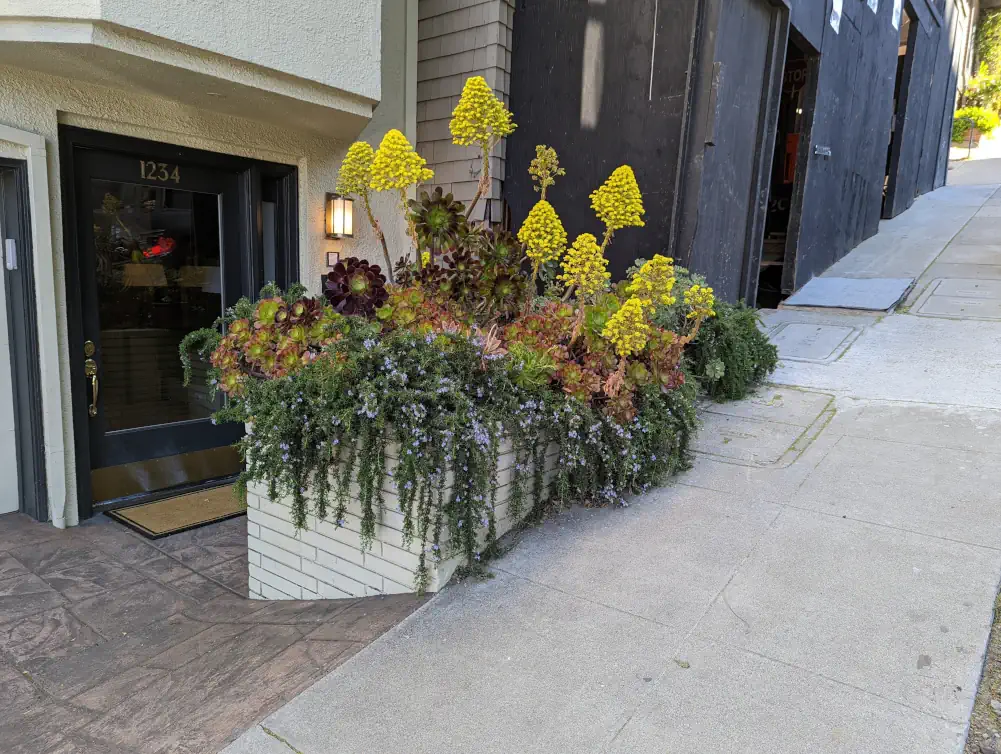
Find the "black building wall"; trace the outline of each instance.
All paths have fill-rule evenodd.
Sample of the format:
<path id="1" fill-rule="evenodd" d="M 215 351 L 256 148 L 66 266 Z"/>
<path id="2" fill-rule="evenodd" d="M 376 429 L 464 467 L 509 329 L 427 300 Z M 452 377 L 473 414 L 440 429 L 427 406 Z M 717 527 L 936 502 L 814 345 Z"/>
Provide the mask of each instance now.
<path id="1" fill-rule="evenodd" d="M 509 140 L 505 194 L 516 227 L 537 199 L 526 171 L 537 143 L 555 146 L 567 171 L 551 197 L 570 235 L 600 231 L 587 196 L 618 164 L 632 164 L 645 199 L 647 227 L 619 232 L 609 253 L 613 275 L 620 277 L 633 258 L 666 252 L 704 274 L 725 299 L 754 298 L 777 115 L 776 80 L 780 83 L 788 35 L 817 56 L 813 70 L 817 86 L 814 120 L 800 151 L 801 204 L 794 209 L 791 229 L 799 241 L 795 265 L 788 265 L 788 290 L 799 288 L 878 230 L 891 126 L 899 33 L 890 23 L 894 0 L 880 0 L 877 14 L 862 0 L 844 0 L 840 34 L 828 24 L 833 0 L 628 0 L 597 4 L 574 0 L 519 0 L 514 19 L 511 102 L 519 128 Z M 969 0 L 907 0 L 917 26 L 905 115 L 896 123 L 902 138 L 894 163 L 887 217 L 901 213 L 917 195 L 944 185 L 957 75 L 970 34 Z M 585 39 L 591 37 L 589 55 L 600 49 L 600 108 L 594 122 L 581 123 L 585 70 L 596 71 L 593 58 L 585 61 Z M 595 43 L 595 27 L 600 27 L 600 45 Z"/>
<path id="2" fill-rule="evenodd" d="M 622 163 L 632 166 L 644 195 L 646 228 L 620 230 L 610 248 L 610 270 L 619 278 L 636 257 L 667 251 L 677 196 L 678 158 L 684 126 L 688 75 L 695 21 L 695 0 L 660 0 L 654 22 L 655 0 L 619 0 L 600 5 L 577 0 L 518 0 L 514 17 L 511 87 L 511 105 L 518 128 L 508 140 L 504 191 L 517 228 L 537 199 L 527 169 L 538 143 L 555 147 L 567 172 L 547 196 L 563 221 L 571 240 L 584 231 L 600 237 L 603 229 L 590 207 L 589 195 Z M 584 93 L 585 65 L 597 74 L 598 91 Z"/>

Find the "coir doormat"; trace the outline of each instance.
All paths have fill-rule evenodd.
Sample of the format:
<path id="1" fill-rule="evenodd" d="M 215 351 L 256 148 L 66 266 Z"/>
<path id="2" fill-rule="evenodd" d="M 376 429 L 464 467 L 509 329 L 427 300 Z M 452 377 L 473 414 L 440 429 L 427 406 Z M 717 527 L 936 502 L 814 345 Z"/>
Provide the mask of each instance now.
<path id="1" fill-rule="evenodd" d="M 148 538 L 155 539 L 244 514 L 247 508 L 236 494 L 232 484 L 220 487 L 111 511 L 106 514 Z"/>

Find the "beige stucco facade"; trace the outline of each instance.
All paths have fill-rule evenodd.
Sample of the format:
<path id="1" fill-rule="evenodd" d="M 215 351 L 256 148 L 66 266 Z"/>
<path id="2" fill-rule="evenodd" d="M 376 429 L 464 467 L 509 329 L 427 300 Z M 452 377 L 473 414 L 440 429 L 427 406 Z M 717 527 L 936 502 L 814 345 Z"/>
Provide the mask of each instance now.
<path id="1" fill-rule="evenodd" d="M 156 6 L 134 0 L 0 0 L 0 67 L 0 156 L 35 160 L 31 184 L 39 320 L 50 515 L 56 526 L 71 525 L 77 522 L 69 366 L 58 135 L 59 125 L 68 125 L 297 166 L 301 280 L 317 293 L 327 250 L 379 260 L 382 253 L 368 226 L 357 217 L 355 239 L 329 242 L 324 235 L 324 194 L 334 189 L 338 167 L 347 147 L 359 134 L 377 144 L 388 128 L 400 128 L 413 140 L 416 135 L 416 0 L 359 2 L 304 0 L 277 5 L 260 0 L 207 3 L 189 0 Z M 402 224 L 393 222 L 394 199 L 377 201 L 393 249 L 406 248 Z M 6 408 L 11 402 L 9 383 L 0 378 L 0 455 L 5 455 Z"/>

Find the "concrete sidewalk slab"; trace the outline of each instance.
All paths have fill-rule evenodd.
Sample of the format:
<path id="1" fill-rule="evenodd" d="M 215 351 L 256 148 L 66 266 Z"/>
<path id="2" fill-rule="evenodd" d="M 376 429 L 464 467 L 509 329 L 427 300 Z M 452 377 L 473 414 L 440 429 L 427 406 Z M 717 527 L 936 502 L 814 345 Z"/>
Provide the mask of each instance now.
<path id="1" fill-rule="evenodd" d="M 865 691 L 777 661 L 723 644 L 698 638 L 688 644 L 686 658 L 690 668 L 671 668 L 657 683 L 651 694 L 652 699 L 628 722 L 608 748 L 595 750 L 621 754 L 663 754 L 667 752 L 766 752 L 770 754 L 802 754 L 807 751 L 828 754 L 885 754 L 889 752 L 955 752 L 961 748 L 966 728 L 960 723 L 946 723 Z"/>
<path id="2" fill-rule="evenodd" d="M 802 510 L 786 509 L 762 540 L 697 629 L 699 635 L 746 649 L 870 692 L 928 714 L 961 724 L 967 719 L 978 686 L 980 657 L 990 625 L 1001 563 L 1000 552 Z"/>
<path id="3" fill-rule="evenodd" d="M 684 634 L 694 626 L 782 508 L 774 503 L 747 500 L 738 496 L 687 487 L 673 487 L 643 496 L 626 510 L 602 509 L 573 509 L 524 534 L 498 568 L 529 581 L 652 620 Z M 705 547 L 706 537 L 712 537 L 713 546 Z M 628 541 L 638 546 L 621 546 Z"/>
<path id="4" fill-rule="evenodd" d="M 595 743 L 613 739 L 656 677 L 674 663 L 671 653 L 681 637 L 677 632 L 627 613 L 499 572 L 492 580 L 453 586 L 388 635 L 375 651 L 362 651 L 344 672 L 330 675 L 264 722 L 305 754 L 371 754 L 375 752 L 412 752 L 416 754 L 451 752 L 577 752 L 594 750 Z M 266 734 L 257 728 L 226 749 L 231 752 L 251 752 Z"/>

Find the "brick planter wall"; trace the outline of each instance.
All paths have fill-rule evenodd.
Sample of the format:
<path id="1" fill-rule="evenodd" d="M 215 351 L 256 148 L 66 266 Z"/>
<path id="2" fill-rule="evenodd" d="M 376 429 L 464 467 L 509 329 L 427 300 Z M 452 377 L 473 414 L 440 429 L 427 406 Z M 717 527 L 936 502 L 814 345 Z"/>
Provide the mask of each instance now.
<path id="1" fill-rule="evenodd" d="M 385 501 L 371 548 L 363 551 L 360 536 L 362 508 L 356 497 L 357 486 L 353 484 L 344 527 L 309 514 L 307 528 L 297 532 L 292 522 L 290 500 L 270 501 L 265 485 L 251 485 L 248 491 L 248 543 L 250 598 L 255 599 L 333 599 L 413 592 L 420 542 L 415 538 L 407 548 L 402 540 L 403 519 L 391 473 L 396 461 L 390 448 L 387 452 L 388 471 L 383 490 Z M 510 485 L 515 457 L 509 442 L 501 445 L 497 478 L 498 488 L 495 511 L 497 535 L 501 536 L 521 521 L 509 511 Z M 445 585 L 463 560 L 458 554 L 433 566 L 428 558 L 431 579 L 427 591 L 435 592 Z M 547 487 L 553 477 L 558 457 L 558 446 L 552 444 L 546 449 L 544 478 Z M 525 475 L 522 517 L 531 509 L 531 466 Z M 448 552 L 447 540 L 440 545 L 443 552 Z"/>

